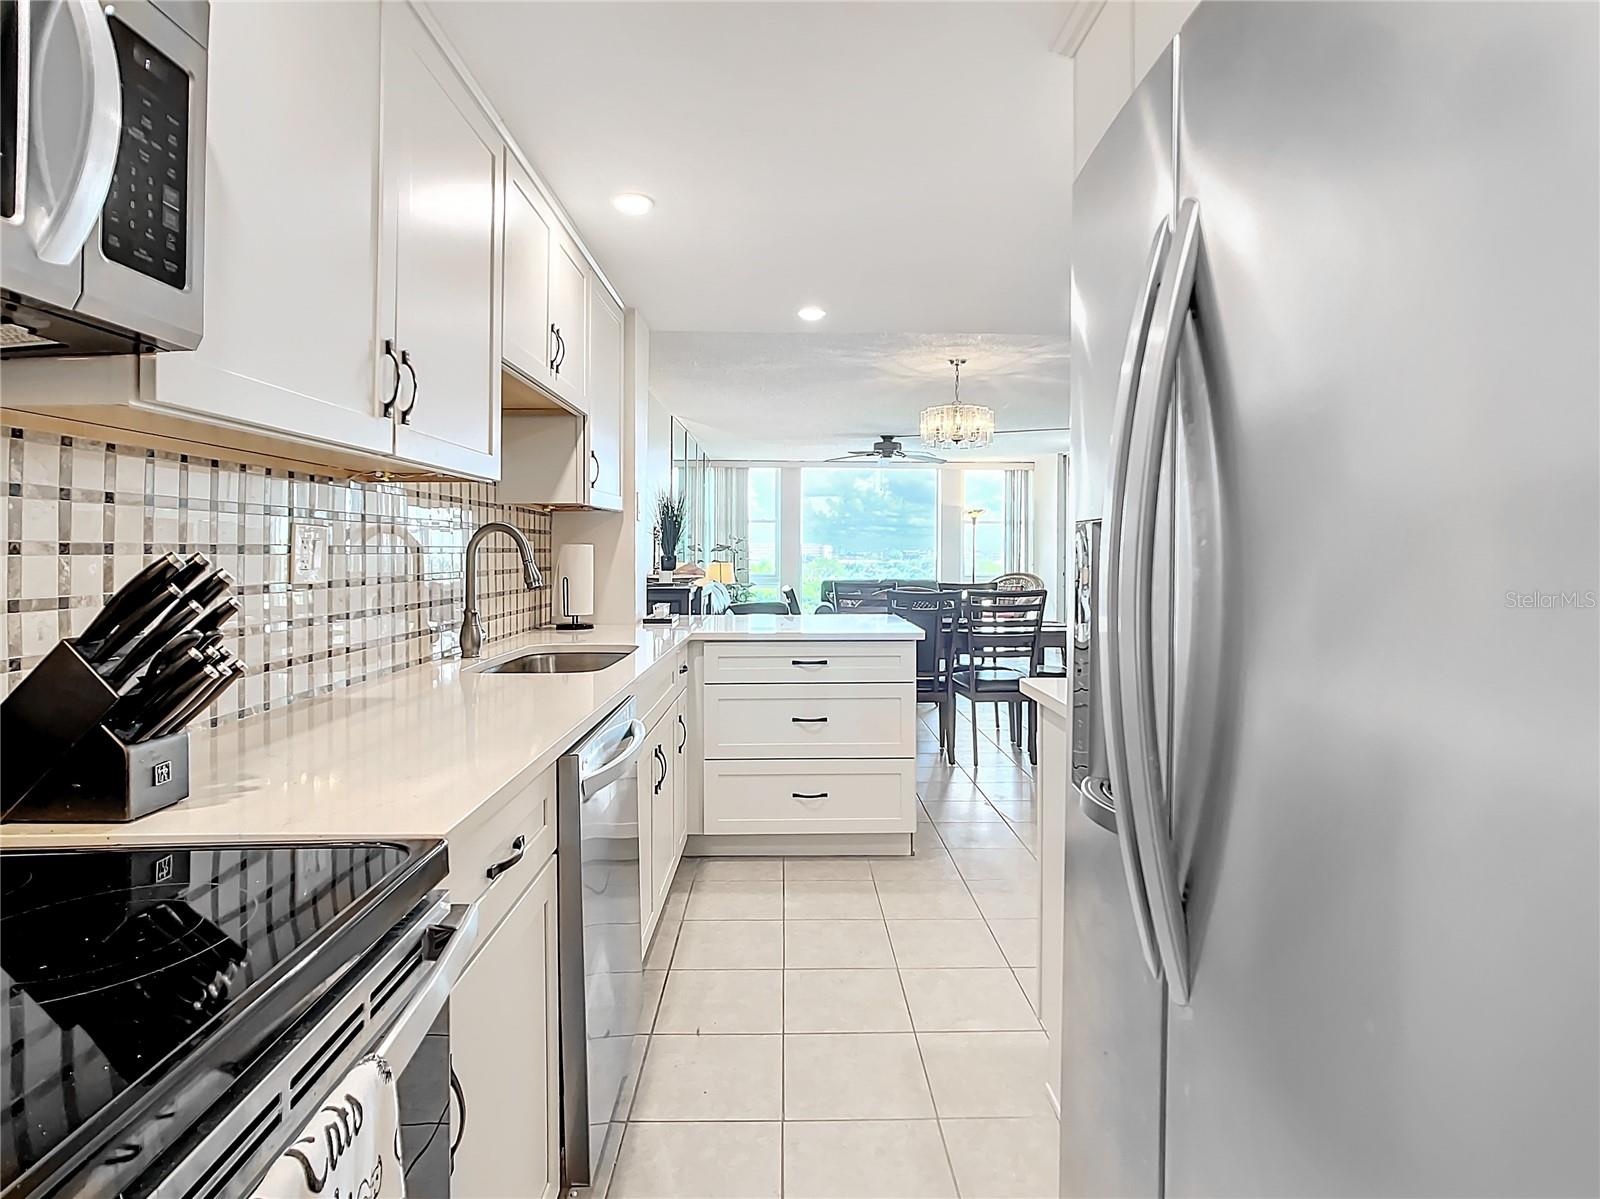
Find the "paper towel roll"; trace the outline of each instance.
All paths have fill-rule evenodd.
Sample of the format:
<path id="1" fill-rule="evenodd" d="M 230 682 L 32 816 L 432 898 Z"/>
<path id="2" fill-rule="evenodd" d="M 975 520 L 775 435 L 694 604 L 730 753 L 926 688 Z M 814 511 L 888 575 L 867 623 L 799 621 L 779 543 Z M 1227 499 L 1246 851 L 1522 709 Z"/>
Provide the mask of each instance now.
<path id="1" fill-rule="evenodd" d="M 594 613 L 594 548 L 592 544 L 568 544 L 560 547 L 557 558 L 557 571 L 558 581 L 555 602 L 558 613 L 563 616 L 586 616 Z"/>

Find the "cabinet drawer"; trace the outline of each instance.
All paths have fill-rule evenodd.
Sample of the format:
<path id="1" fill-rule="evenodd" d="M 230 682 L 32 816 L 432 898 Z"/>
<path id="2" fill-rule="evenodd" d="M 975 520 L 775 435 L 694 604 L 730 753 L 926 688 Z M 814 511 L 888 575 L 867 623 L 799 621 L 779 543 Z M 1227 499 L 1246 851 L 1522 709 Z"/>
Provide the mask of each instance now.
<path id="1" fill-rule="evenodd" d="M 446 882 L 451 903 L 469 903 L 484 897 L 480 915 L 480 939 L 485 941 L 555 851 L 555 770 L 550 768 L 504 803 L 486 813 L 481 810 L 457 827 L 448 838 L 450 869 Z M 526 839 L 520 860 L 504 872 L 491 889 L 488 870 L 516 855 L 514 844 L 519 835 Z"/>
<path id="2" fill-rule="evenodd" d="M 915 786 L 912 760 L 792 760 L 788 761 L 709 761 L 705 763 L 704 830 L 707 834 L 824 833 L 912 833 L 915 827 Z"/>
<path id="3" fill-rule="evenodd" d="M 886 758 L 915 756 L 916 713 L 914 684 L 818 684 L 798 685 L 727 685 L 704 688 L 704 754 L 706 758 Z"/>
<path id="4" fill-rule="evenodd" d="M 769 642 L 706 642 L 703 649 L 704 682 L 711 683 L 877 682 L 903 682 L 915 680 L 915 643 L 910 641 L 882 642 L 841 642 L 777 641 Z"/>
<path id="5" fill-rule="evenodd" d="M 679 647 L 662 662 L 657 664 L 640 679 L 633 692 L 638 716 L 650 725 L 676 690 L 680 691 L 687 682 L 688 670 L 687 647 Z"/>

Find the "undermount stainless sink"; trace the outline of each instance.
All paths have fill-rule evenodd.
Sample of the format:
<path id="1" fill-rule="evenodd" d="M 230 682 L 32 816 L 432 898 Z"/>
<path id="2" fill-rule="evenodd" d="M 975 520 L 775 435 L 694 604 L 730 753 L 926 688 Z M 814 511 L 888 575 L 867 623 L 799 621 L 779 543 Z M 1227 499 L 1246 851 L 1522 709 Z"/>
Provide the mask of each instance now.
<path id="1" fill-rule="evenodd" d="M 533 652 L 483 667 L 481 673 L 548 674 L 597 672 L 624 660 L 632 651 L 551 650 Z"/>

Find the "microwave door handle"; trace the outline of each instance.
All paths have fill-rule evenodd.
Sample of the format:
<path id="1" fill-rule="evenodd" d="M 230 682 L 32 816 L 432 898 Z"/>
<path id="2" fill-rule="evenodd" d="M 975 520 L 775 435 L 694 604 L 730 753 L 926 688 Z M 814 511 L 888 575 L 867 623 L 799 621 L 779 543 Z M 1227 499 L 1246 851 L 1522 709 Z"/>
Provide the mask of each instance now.
<path id="1" fill-rule="evenodd" d="M 1127 804 L 1134 825 L 1153 926 L 1172 1001 L 1182 1007 L 1190 1000 L 1190 970 L 1186 919 L 1173 842 L 1171 807 L 1159 746 L 1153 629 L 1153 589 L 1162 455 L 1173 401 L 1178 352 L 1194 288 L 1200 241 L 1198 203 L 1191 198 L 1182 204 L 1172 253 L 1164 270 L 1156 315 L 1139 382 L 1135 438 L 1129 458 L 1129 492 L 1120 555 L 1127 559 L 1126 583 L 1119 598 L 1119 630 L 1130 632 L 1132 668 L 1123 673 L 1132 686 L 1125 691 L 1124 718 L 1130 734 L 1126 762 L 1133 786 Z"/>
<path id="2" fill-rule="evenodd" d="M 69 163 L 59 181 L 52 177 L 48 146 L 42 135 L 43 54 L 33 63 L 31 153 L 39 168 L 37 175 L 46 194 L 38 198 L 38 207 L 28 213 L 28 230 L 38 258 L 43 262 L 65 266 L 77 258 L 101 214 L 115 169 L 122 128 L 120 72 L 106 14 L 96 0 L 63 0 L 48 6 L 42 20 L 41 43 L 49 36 L 52 26 L 65 15 L 72 23 L 78 46 L 84 124 Z"/>
<path id="3" fill-rule="evenodd" d="M 1138 384 L 1162 275 L 1171 242 L 1171 223 L 1164 219 L 1153 238 L 1141 283 L 1138 303 L 1132 315 L 1119 375 L 1104 509 L 1097 623 L 1100 663 L 1098 700 L 1102 711 L 1108 772 L 1113 800 L 1125 813 L 1130 797 L 1121 695 L 1124 667 L 1116 618 L 1123 573 L 1119 549 Z M 1161 968 L 1132 819 L 1118 818 L 1116 822 L 1120 857 L 1142 955 L 1153 978 L 1160 980 Z"/>
<path id="4" fill-rule="evenodd" d="M 11 85 L 14 89 L 12 116 L 13 123 L 13 171 L 10 194 L 4 197 L 4 207 L 0 211 L 0 216 L 9 221 L 25 217 L 29 160 L 31 71 L 32 5 L 20 0 L 14 5 L 15 45 L 13 59 L 6 64 L 11 73 Z"/>

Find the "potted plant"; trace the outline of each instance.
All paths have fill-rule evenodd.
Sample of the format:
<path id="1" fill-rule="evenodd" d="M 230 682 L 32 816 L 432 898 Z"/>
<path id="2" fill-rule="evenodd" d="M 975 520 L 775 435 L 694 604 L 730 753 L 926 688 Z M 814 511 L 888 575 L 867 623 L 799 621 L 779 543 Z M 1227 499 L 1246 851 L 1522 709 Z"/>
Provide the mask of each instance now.
<path id="1" fill-rule="evenodd" d="M 657 511 L 656 532 L 660 549 L 660 571 L 671 572 L 677 569 L 677 550 L 684 531 L 684 520 L 686 512 L 686 499 L 681 495 L 676 496 L 664 490 L 658 493 L 656 504 Z"/>

